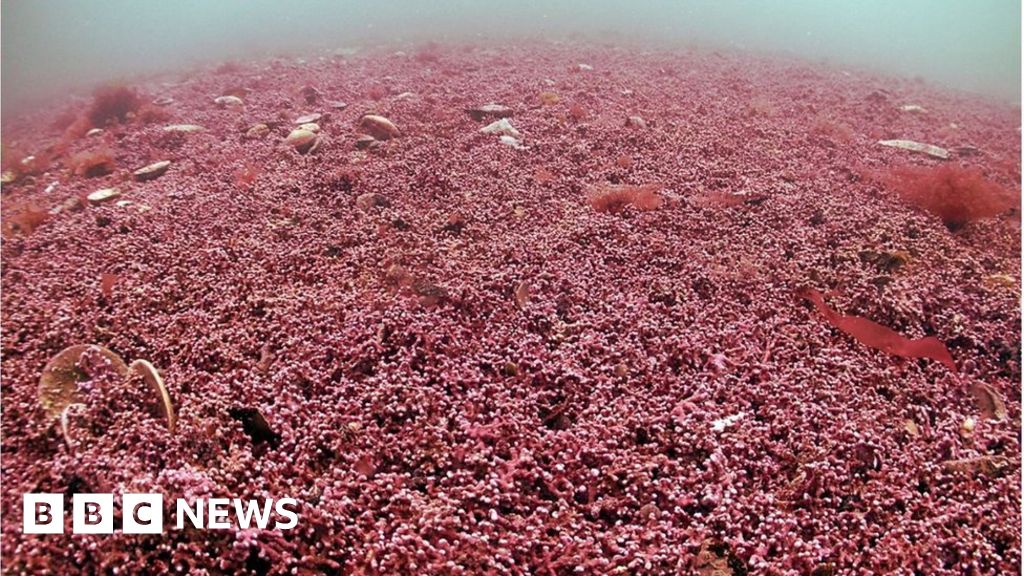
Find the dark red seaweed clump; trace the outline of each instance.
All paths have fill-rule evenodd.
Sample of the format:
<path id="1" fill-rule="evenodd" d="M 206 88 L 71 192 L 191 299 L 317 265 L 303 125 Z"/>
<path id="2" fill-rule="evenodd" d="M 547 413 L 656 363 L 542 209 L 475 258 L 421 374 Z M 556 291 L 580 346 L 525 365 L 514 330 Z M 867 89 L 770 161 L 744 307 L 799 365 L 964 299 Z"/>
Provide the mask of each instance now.
<path id="1" fill-rule="evenodd" d="M 125 122 L 142 106 L 142 100 L 134 89 L 119 85 L 109 85 L 98 88 L 94 93 L 94 100 L 88 112 L 88 117 L 94 127 L 106 126 L 114 122 Z"/>
<path id="2" fill-rule="evenodd" d="M 107 149 L 100 149 L 98 150 L 86 151 L 77 154 L 70 159 L 70 165 L 77 175 L 91 178 L 105 175 L 114 171 L 116 167 L 114 161 L 111 151 Z"/>
<path id="3" fill-rule="evenodd" d="M 971 222 L 1000 215 L 1019 204 L 1019 192 L 1014 194 L 999 184 L 987 179 L 979 169 L 950 164 L 935 168 L 907 166 L 895 169 L 890 178 L 892 185 L 904 200 L 939 217 L 950 230 L 956 230 Z"/>
<path id="4" fill-rule="evenodd" d="M 627 206 L 631 205 L 642 211 L 654 210 L 660 207 L 662 203 L 662 199 L 657 192 L 660 188 L 660 184 L 648 184 L 636 186 L 632 185 L 623 185 L 603 184 L 591 188 L 588 193 L 588 201 L 594 209 L 600 212 L 617 213 L 621 211 Z"/>

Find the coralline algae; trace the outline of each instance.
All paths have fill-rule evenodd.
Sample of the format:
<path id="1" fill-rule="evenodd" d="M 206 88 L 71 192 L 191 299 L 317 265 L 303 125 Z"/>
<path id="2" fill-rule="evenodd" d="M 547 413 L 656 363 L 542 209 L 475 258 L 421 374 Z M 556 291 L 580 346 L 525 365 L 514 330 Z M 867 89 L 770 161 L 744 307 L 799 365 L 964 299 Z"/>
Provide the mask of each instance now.
<path id="1" fill-rule="evenodd" d="M 795 61 L 703 52 L 666 53 L 542 45 L 440 51 L 430 60 L 393 52 L 245 63 L 171 83 L 139 84 L 139 94 L 166 99 L 167 122 L 110 122 L 99 136 L 115 154 L 117 171 L 85 180 L 60 160 L 4 186 L 3 298 L 3 562 L 9 572 L 358 574 L 1007 574 L 1020 563 L 1019 228 L 1009 219 L 979 220 L 954 233 L 868 176 L 903 160 L 932 167 L 940 160 L 875 144 L 902 138 L 985 152 L 962 158 L 1012 188 L 1020 156 L 1018 111 L 899 80 L 834 70 Z M 294 497 L 302 503 L 295 531 L 170 531 L 158 536 L 25 535 L 18 529 L 23 492 L 159 492 L 172 499 Z M 177 416 L 173 427 L 124 403 L 69 413 L 67 426 L 104 416 L 98 436 L 69 445 L 36 396 L 41 369 L 60 349 L 82 343 L 99 343 L 125 358 L 146 358 L 159 370 Z M 934 336 L 948 347 L 958 372 L 934 361 L 901 358 L 863 345 L 826 322 L 799 294 L 804 288 L 822 291 L 837 314 L 868 318 L 910 339 Z M 507 104 L 530 145 L 523 151 L 500 145 L 468 113 L 483 101 Z M 595 211 L 589 189 L 658 183 L 658 205 Z M 7 122 L 4 138 L 40 153 L 61 136 L 43 111 Z M 295 118 L 329 112 L 332 120 L 296 148 Z M 160 178 L 133 182 L 130 170 L 159 161 L 174 162 Z M 245 106 L 214 106 L 210 98 L 237 84 Z M 78 202 L 99 188 L 119 189 L 121 202 Z M 927 115 L 901 112 L 904 102 L 920 103 Z M 103 275 L 117 275 L 116 287 L 100 290 Z M 82 138 L 66 154 L 90 149 Z"/>

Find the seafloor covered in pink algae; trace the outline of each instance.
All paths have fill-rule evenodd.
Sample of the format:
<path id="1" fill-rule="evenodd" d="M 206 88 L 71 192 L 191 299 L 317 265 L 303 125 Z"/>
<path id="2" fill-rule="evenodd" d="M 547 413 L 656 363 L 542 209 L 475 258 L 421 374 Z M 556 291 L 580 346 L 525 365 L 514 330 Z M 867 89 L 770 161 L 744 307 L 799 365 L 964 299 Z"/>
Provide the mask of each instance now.
<path id="1" fill-rule="evenodd" d="M 67 154 L 108 146 L 118 169 L 108 176 L 76 177 L 63 159 L 2 189 L 5 209 L 30 201 L 45 210 L 100 188 L 118 186 L 130 204 L 67 205 L 29 234 L 15 232 L 3 242 L 3 559 L 5 569 L 102 572 L 485 574 L 1003 574 L 1017 571 L 1020 559 L 1019 234 L 1014 215 L 974 222 L 953 233 L 936 217 L 905 204 L 876 175 L 907 164 L 937 166 L 943 161 L 875 143 L 902 137 L 949 148 L 952 162 L 976 166 L 1005 187 L 1018 189 L 1019 110 L 901 80 L 793 61 L 695 51 L 668 53 L 545 45 L 515 48 L 456 48 L 244 63 L 134 83 L 147 100 L 171 96 L 166 123 L 129 122 L 74 142 Z M 167 498 L 294 496 L 302 501 L 298 530 L 176 531 L 157 536 L 22 535 L 21 494 L 31 492 L 159 491 Z M 180 418 L 173 436 L 141 410 L 113 411 L 103 436 L 70 449 L 37 400 L 38 375 L 49 358 L 70 344 L 103 343 L 126 359 L 146 358 L 162 370 Z M 933 334 L 948 345 L 959 369 L 883 354 L 836 330 L 799 294 L 818 289 L 838 312 L 872 319 L 912 339 Z M 661 206 L 597 212 L 588 201 L 592 185 L 660 183 Z M 32 153 L 58 141 L 57 107 L 5 122 L 4 140 Z M 492 102 L 511 107 L 522 150 L 502 142 L 463 110 Z M 371 111 L 393 120 L 403 135 L 368 149 L 355 148 L 358 118 Z M 321 112 L 322 146 L 305 156 L 283 143 L 297 116 Z M 1007 418 L 987 420 L 969 390 L 982 381 L 1006 402 Z M 164 176 L 133 183 L 130 171 L 160 159 L 174 161 Z M 276 437 L 243 425 L 245 408 L 262 412 Z M 212 99 L 228 92 L 242 95 L 244 107 L 217 107 Z M 163 123 L 205 126 L 201 133 L 166 134 Z M 244 137 L 257 122 L 271 126 L 264 138 Z M 951 466 L 947 462 L 981 457 L 986 464 Z M 83 98 L 65 105 L 78 114 L 89 105 Z"/>

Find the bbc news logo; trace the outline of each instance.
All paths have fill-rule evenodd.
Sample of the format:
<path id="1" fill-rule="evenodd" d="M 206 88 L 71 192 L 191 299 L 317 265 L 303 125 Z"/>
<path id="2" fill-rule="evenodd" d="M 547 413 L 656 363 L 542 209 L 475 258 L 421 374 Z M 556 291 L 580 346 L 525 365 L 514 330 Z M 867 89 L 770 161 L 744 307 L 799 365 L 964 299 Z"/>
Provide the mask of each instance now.
<path id="1" fill-rule="evenodd" d="M 268 499 L 263 501 L 221 498 L 197 499 L 193 504 L 182 498 L 176 501 L 176 529 L 181 530 L 188 524 L 199 529 L 229 529 L 236 526 L 241 529 L 255 528 L 290 530 L 298 525 L 298 501 L 292 498 Z M 114 530 L 114 494 L 104 493 L 73 494 L 72 503 L 72 532 L 78 534 L 112 534 Z M 163 494 L 141 493 L 122 495 L 122 532 L 126 534 L 161 534 L 164 530 Z M 64 494 L 33 493 L 23 495 L 23 531 L 27 534 L 59 534 L 64 532 Z"/>

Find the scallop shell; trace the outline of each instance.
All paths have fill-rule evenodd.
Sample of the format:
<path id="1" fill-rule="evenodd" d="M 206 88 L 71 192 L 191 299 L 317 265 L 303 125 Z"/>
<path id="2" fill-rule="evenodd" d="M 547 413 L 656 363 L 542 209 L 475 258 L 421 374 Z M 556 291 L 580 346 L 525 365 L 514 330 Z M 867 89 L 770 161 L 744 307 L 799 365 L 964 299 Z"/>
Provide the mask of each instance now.
<path id="1" fill-rule="evenodd" d="M 113 369 L 122 376 L 128 375 L 128 367 L 120 356 L 107 348 L 96 344 L 83 344 L 66 348 L 52 358 L 43 369 L 38 388 L 39 401 L 49 416 L 56 418 L 71 404 L 78 403 L 80 399 L 78 384 L 89 377 L 77 366 L 82 355 L 91 349 L 96 349 L 110 362 Z"/>

